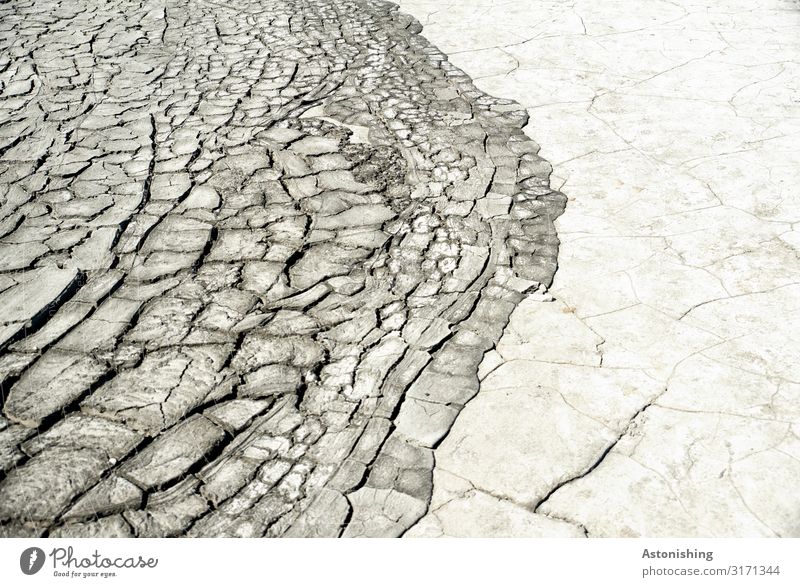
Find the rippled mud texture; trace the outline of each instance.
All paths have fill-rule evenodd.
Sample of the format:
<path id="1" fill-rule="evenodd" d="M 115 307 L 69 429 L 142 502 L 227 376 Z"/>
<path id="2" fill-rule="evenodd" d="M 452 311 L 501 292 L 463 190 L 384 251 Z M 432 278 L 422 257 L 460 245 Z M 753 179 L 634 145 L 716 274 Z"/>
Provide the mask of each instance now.
<path id="1" fill-rule="evenodd" d="M 388 3 L 346 1 L 170 2 L 7 2 L 0 4 L 0 350 L 3 414 L 0 418 L 0 534 L 11 536 L 397 536 L 425 514 L 430 499 L 433 452 L 464 405 L 478 392 L 477 365 L 499 339 L 513 309 L 526 294 L 551 284 L 559 244 L 552 225 L 566 199 L 549 188 L 549 166 L 521 130 L 527 115 L 517 104 L 484 95 L 420 35 L 420 25 Z"/>

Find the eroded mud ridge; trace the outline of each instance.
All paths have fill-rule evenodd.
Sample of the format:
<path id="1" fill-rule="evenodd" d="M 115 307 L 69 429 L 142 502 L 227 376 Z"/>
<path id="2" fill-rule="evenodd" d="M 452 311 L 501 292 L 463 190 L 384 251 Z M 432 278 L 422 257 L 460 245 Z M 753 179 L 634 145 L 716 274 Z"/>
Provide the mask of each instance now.
<path id="1" fill-rule="evenodd" d="M 425 513 L 431 494 L 432 448 L 445 436 L 462 406 L 478 392 L 477 365 L 499 338 L 516 303 L 553 277 L 558 243 L 552 226 L 566 199 L 549 189 L 549 166 L 521 130 L 527 116 L 518 105 L 484 95 L 420 35 L 420 25 L 387 3 L 345 0 L 168 2 L 7 2 L 0 5 L 0 313 L 2 409 L 0 420 L 0 521 L 4 535 L 88 536 L 319 536 L 399 535 Z"/>

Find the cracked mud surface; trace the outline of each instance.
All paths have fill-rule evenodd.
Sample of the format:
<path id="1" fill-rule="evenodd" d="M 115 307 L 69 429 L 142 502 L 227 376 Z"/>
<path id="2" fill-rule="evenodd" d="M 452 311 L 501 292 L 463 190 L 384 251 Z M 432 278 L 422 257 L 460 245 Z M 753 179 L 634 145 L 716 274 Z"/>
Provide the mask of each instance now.
<path id="1" fill-rule="evenodd" d="M 426 513 L 432 493 L 433 451 L 479 386 L 477 371 L 485 353 L 495 347 L 514 308 L 531 291 L 542 291 L 553 279 L 558 243 L 553 226 L 566 198 L 549 188 L 550 168 L 521 130 L 528 117 L 514 102 L 488 97 L 420 35 L 420 25 L 387 3 L 344 0 L 193 2 L 30 2 L 15 0 L 0 3 L 0 371 L 3 405 L 0 426 L 0 534 L 11 536 L 399 536 Z"/>
<path id="2" fill-rule="evenodd" d="M 557 301 L 545 305 L 528 298 L 516 308 L 501 340 L 480 365 L 481 388 L 435 452 L 434 491 L 429 513 L 405 535 L 421 536 L 800 536 L 800 494 L 788 488 L 800 485 L 800 159 L 797 148 L 800 116 L 800 4 L 795 0 L 657 0 L 636 6 L 624 1 L 557 0 L 524 2 L 400 0 L 401 9 L 420 19 L 428 37 L 485 92 L 514 99 L 529 109 L 529 130 L 542 145 L 542 155 L 553 164 L 553 183 L 571 199 L 556 225 L 560 240 L 559 268 L 550 291 Z"/>

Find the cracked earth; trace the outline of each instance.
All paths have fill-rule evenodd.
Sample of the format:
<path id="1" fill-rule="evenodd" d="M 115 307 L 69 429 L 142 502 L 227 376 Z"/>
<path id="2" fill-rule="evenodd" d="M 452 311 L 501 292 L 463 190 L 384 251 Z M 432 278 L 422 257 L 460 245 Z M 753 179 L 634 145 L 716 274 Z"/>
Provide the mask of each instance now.
<path id="1" fill-rule="evenodd" d="M 440 2 L 409 0 L 394 4 L 351 0 L 29 2 L 0 2 L 0 533 L 12 536 L 800 536 L 800 432 L 800 256 L 798 170 L 800 9 L 795 1 L 651 2 L 632 15 L 622 2 Z"/>
<path id="2" fill-rule="evenodd" d="M 549 188 L 550 165 L 537 156 L 538 146 L 521 131 L 528 117 L 519 105 L 483 94 L 418 33 L 421 25 L 385 2 L 329 1 L 146 2 L 117 0 L 99 3 L 10 1 L 1 4 L 0 127 L 0 285 L 3 417 L 0 421 L 0 518 L 4 535 L 99 536 L 398 536 L 426 513 L 432 490 L 433 451 L 479 386 L 477 366 L 499 339 L 512 311 L 529 291 L 544 295 L 556 267 L 557 240 L 552 222 L 563 210 L 565 197 Z"/>

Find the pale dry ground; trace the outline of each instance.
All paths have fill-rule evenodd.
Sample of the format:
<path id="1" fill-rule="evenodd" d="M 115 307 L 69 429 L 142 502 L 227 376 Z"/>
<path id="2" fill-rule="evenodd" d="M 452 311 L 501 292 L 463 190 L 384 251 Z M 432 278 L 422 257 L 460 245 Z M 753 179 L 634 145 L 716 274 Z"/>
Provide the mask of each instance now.
<path id="1" fill-rule="evenodd" d="M 516 310 L 502 340 L 481 366 L 482 386 L 435 453 L 434 493 L 429 514 L 405 535 L 676 536 L 800 536 L 800 425 L 800 154 L 800 5 L 797 1 L 760 0 L 597 2 L 587 0 L 521 2 L 402 0 L 399 7 L 422 21 L 424 35 L 489 93 L 517 100 L 530 111 L 529 134 L 542 145 L 541 156 L 554 164 L 553 185 L 569 197 L 566 213 L 555 223 L 562 244 L 551 304 L 527 299 Z"/>

